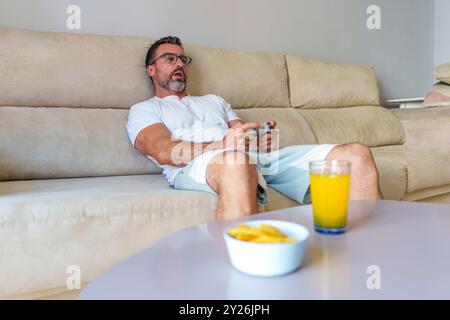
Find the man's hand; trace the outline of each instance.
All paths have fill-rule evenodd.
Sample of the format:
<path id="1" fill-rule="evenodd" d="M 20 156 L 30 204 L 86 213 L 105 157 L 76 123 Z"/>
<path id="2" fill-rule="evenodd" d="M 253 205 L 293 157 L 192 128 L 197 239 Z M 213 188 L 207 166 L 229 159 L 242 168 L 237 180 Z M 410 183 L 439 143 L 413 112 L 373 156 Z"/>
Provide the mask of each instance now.
<path id="1" fill-rule="evenodd" d="M 273 130 L 269 133 L 263 135 L 259 137 L 259 144 L 256 136 L 251 134 L 251 129 L 263 128 L 264 124 L 261 122 L 250 122 L 246 123 L 241 120 L 235 120 L 229 123 L 231 129 L 236 129 L 238 135 L 244 135 L 244 139 L 245 143 L 238 146 L 244 151 L 244 145 L 246 151 L 250 150 L 255 151 L 264 152 L 268 152 L 273 151 L 278 149 L 278 130 Z M 269 122 L 272 128 L 275 129 L 277 124 L 275 120 L 270 120 Z M 244 134 L 243 134 L 240 130 L 244 131 Z M 229 139 L 232 140 L 232 138 Z"/>
<path id="2" fill-rule="evenodd" d="M 262 128 L 262 124 L 257 122 L 249 122 L 247 123 L 237 123 L 232 127 L 228 129 L 226 134 L 222 141 L 216 142 L 214 147 L 229 148 L 236 150 L 247 151 L 252 147 L 251 145 L 254 141 L 254 148 L 256 148 L 256 136 L 252 138 L 249 130 L 254 129 Z"/>
<path id="3" fill-rule="evenodd" d="M 235 119 L 237 120 L 233 120 L 229 122 L 228 121 L 229 128 L 233 128 L 234 129 L 242 126 L 246 124 L 245 122 L 239 119 Z M 272 120 L 269 121 L 273 129 L 274 128 L 275 128 L 277 124 L 276 121 Z M 261 122 L 259 122 L 262 128 L 263 124 L 262 122 Z M 250 122 L 253 123 L 259 123 L 257 122 Z"/>
<path id="4" fill-rule="evenodd" d="M 269 122 L 273 130 L 274 129 L 275 129 L 277 124 L 276 121 L 272 120 L 269 121 Z"/>

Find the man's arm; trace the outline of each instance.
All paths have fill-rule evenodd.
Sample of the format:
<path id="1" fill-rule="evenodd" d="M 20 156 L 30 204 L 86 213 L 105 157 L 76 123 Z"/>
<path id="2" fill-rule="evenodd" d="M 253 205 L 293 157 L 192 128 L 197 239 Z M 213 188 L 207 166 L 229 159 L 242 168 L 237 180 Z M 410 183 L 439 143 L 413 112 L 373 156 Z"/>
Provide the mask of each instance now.
<path id="1" fill-rule="evenodd" d="M 234 119 L 236 120 L 229 121 L 228 124 L 229 128 L 233 128 L 243 125 L 245 122 L 239 119 Z"/>
<path id="2" fill-rule="evenodd" d="M 204 149 L 209 145 L 205 143 L 196 144 L 191 142 L 173 139 L 167 127 L 162 123 L 156 123 L 141 130 L 136 138 L 135 144 L 135 148 L 145 155 L 149 155 L 155 159 L 160 165 L 170 165 L 179 167 L 183 167 L 192 160 L 192 156 L 195 148 L 199 148 Z M 175 147 L 180 148 L 179 152 L 171 152 Z"/>
<path id="3" fill-rule="evenodd" d="M 157 123 L 149 126 L 140 131 L 135 142 L 135 148 L 145 155 L 149 155 L 155 159 L 160 165 L 170 165 L 178 167 L 183 167 L 198 155 L 207 151 L 228 148 L 238 149 L 244 132 L 249 129 L 255 129 L 260 127 L 259 123 L 248 122 L 235 129 L 229 130 L 223 140 L 209 143 L 195 143 L 188 141 L 177 140 L 172 137 L 166 126 L 162 123 Z"/>

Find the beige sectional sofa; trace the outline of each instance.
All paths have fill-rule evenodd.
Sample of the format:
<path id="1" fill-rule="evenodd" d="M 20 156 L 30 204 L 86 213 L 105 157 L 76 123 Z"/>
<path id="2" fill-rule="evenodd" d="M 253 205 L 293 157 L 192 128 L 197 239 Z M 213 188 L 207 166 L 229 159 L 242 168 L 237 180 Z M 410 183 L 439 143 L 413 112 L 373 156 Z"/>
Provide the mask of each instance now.
<path id="1" fill-rule="evenodd" d="M 80 265 L 83 284 L 87 283 L 113 264 L 142 249 L 174 231 L 214 219 L 215 197 L 207 193 L 173 190 L 169 188 L 159 169 L 130 146 L 125 127 L 129 107 L 134 103 L 152 97 L 153 90 L 145 71 L 144 58 L 152 39 L 132 36 L 105 36 L 4 29 L 0 30 L 0 298 L 35 298 L 66 292 L 67 267 L 71 265 Z M 392 111 L 381 107 L 375 71 L 370 65 L 349 65 L 316 60 L 290 54 L 234 51 L 186 45 L 184 50 L 195 59 L 190 69 L 188 87 L 190 95 L 217 94 L 228 100 L 244 120 L 274 119 L 279 123 L 281 145 L 360 142 L 371 146 L 381 177 L 381 189 L 386 199 L 443 202 L 450 202 L 450 108 L 436 108 Z M 269 210 L 296 205 L 293 201 L 271 190 Z"/>

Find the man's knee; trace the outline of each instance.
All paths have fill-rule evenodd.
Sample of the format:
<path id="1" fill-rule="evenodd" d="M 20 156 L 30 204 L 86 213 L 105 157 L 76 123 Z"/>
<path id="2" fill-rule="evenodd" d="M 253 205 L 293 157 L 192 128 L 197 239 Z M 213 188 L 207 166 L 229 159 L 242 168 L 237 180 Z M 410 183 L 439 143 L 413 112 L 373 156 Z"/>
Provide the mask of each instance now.
<path id="1" fill-rule="evenodd" d="M 217 155 L 210 163 L 207 168 L 207 180 L 211 181 L 215 185 L 232 182 L 233 184 L 237 183 L 241 184 L 246 182 L 249 183 L 256 182 L 258 177 L 257 172 L 256 165 L 251 163 L 251 158 L 245 152 L 235 151 L 228 151 Z"/>
<path id="2" fill-rule="evenodd" d="M 362 143 L 356 142 L 352 143 L 351 143 L 340 145 L 342 147 L 348 152 L 352 154 L 365 154 L 369 152 L 370 152 L 370 150 L 368 146 Z"/>
<path id="3" fill-rule="evenodd" d="M 337 146 L 330 154 L 331 155 L 330 159 L 342 160 L 346 160 L 351 162 L 354 169 L 358 170 L 358 168 L 364 168 L 367 170 L 372 170 L 376 171 L 376 167 L 370 148 L 366 145 L 361 143 L 355 142 L 357 143 L 350 143 Z"/>
<path id="4" fill-rule="evenodd" d="M 218 154 L 214 157 L 212 159 L 209 164 L 214 165 L 214 164 L 225 165 L 224 168 L 226 167 L 227 168 L 231 167 L 235 165 L 246 165 L 253 164 L 251 159 L 247 153 L 240 151 L 235 150 L 231 151 L 232 150 L 228 151 L 225 151 Z"/>
<path id="5" fill-rule="evenodd" d="M 327 158 L 339 160 L 346 160 L 346 158 L 353 157 L 366 157 L 371 155 L 370 150 L 368 146 L 364 144 L 356 142 L 357 143 L 351 143 L 338 145 L 332 149 L 328 157 Z"/>
<path id="6" fill-rule="evenodd" d="M 350 161 L 352 162 L 352 166 L 357 170 L 359 169 L 364 170 L 364 174 L 373 174 L 378 175 L 376 164 L 374 160 L 370 149 L 367 145 L 360 143 L 350 143 L 348 145 L 350 157 Z"/>
<path id="7" fill-rule="evenodd" d="M 242 177 L 250 177 L 256 179 L 257 177 L 257 172 L 256 165 L 252 163 L 251 158 L 247 153 L 239 151 L 227 151 L 226 154 L 224 166 L 224 170 L 227 175 Z"/>

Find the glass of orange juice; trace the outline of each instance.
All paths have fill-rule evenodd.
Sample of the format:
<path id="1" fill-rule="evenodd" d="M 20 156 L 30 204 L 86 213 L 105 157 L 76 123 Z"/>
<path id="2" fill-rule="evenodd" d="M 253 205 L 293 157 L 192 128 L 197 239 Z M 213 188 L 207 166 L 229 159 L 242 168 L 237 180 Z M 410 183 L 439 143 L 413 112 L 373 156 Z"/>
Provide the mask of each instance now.
<path id="1" fill-rule="evenodd" d="M 347 215 L 350 187 L 351 163 L 347 161 L 335 160 L 325 160 L 323 161 L 313 161 L 309 163 L 310 175 L 310 189 L 313 212 L 315 228 L 316 231 L 323 234 L 340 234 L 345 232 L 347 221 Z"/>

